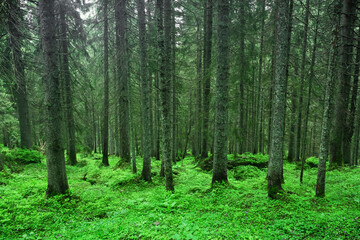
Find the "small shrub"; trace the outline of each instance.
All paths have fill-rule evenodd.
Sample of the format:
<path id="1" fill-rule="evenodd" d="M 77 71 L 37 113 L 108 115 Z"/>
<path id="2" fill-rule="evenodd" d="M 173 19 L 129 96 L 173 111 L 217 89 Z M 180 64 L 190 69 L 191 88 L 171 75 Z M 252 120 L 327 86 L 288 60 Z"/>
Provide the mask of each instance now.
<path id="1" fill-rule="evenodd" d="M 239 166 L 235 168 L 234 169 L 234 178 L 237 180 L 241 180 L 258 177 L 261 175 L 262 175 L 263 171 L 258 168 L 254 166 L 249 165 L 247 166 Z"/>
<path id="2" fill-rule="evenodd" d="M 42 158 L 42 157 L 41 153 L 35 150 L 27 149 L 16 148 L 14 149 L 5 149 L 5 151 L 2 151 L 2 155 L 4 156 L 4 161 L 11 162 L 15 162 L 25 164 L 36 163 L 40 163 Z"/>

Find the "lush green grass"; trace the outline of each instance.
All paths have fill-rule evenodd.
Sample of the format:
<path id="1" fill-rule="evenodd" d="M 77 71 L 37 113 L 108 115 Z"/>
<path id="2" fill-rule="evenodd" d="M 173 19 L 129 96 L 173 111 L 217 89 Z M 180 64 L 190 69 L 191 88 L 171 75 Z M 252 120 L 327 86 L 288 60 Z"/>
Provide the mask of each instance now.
<path id="1" fill-rule="evenodd" d="M 101 155 L 85 157 L 78 155 L 81 162 L 79 166 L 66 166 L 72 198 L 45 198 L 46 183 L 46 171 L 45 158 L 39 163 L 26 165 L 22 173 L 0 172 L 0 239 L 360 239 L 360 169 L 345 168 L 340 171 L 336 170 L 327 173 L 327 196 L 323 199 L 314 198 L 317 168 L 306 168 L 303 185 L 299 184 L 299 171 L 295 164 L 284 163 L 285 190 L 293 192 L 279 200 L 268 200 L 266 189 L 266 169 L 260 170 L 253 167 L 241 166 L 229 174 L 230 187 L 220 187 L 210 191 L 211 174 L 194 167 L 193 159 L 189 157 L 175 166 L 175 194 L 167 193 L 164 186 L 164 180 L 157 175 L 153 177 L 154 182 L 150 184 L 136 180 L 140 175 L 133 175 L 130 168 L 117 169 L 100 167 Z M 159 173 L 160 161 L 152 161 L 152 172 Z M 118 159 L 111 156 L 110 165 L 114 167 Z M 141 170 L 141 159 L 138 159 L 138 165 Z"/>

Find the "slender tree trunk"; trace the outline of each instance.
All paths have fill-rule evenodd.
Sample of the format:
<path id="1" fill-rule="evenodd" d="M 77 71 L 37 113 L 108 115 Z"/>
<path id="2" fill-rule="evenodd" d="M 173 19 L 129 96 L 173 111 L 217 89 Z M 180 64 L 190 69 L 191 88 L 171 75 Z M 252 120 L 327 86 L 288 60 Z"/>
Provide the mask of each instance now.
<path id="1" fill-rule="evenodd" d="M 202 87 L 201 89 L 202 83 L 202 55 L 201 32 L 199 20 L 197 17 L 197 35 L 196 33 L 197 39 L 197 58 L 196 63 L 197 73 L 196 77 L 197 81 L 197 110 L 195 114 L 196 116 L 197 121 L 196 134 L 195 138 L 196 140 L 196 151 L 195 156 L 198 156 L 201 152 L 202 121 L 201 122 L 202 102 Z"/>
<path id="2" fill-rule="evenodd" d="M 54 11 L 54 0 L 39 0 L 42 39 L 42 43 L 44 62 L 45 83 L 46 89 L 45 94 L 47 114 L 47 135 L 46 153 L 47 161 L 48 185 L 46 195 L 49 197 L 54 195 L 67 193 L 69 189 L 65 166 L 64 151 L 62 143 L 61 128 L 61 105 L 59 87 L 59 74 L 57 66 L 56 45 L 56 35 Z"/>
<path id="3" fill-rule="evenodd" d="M 10 36 L 10 43 L 12 54 L 12 58 L 14 65 L 15 89 L 14 93 L 16 100 L 19 117 L 20 133 L 20 146 L 24 148 L 32 148 L 32 138 L 30 120 L 28 103 L 27 96 L 27 91 L 25 75 L 23 59 L 22 58 L 22 41 L 21 32 L 23 19 L 20 8 L 20 0 L 14 0 L 9 2 L 10 8 L 8 16 L 8 24 Z"/>
<path id="4" fill-rule="evenodd" d="M 189 113 L 188 120 L 189 120 L 187 125 L 187 129 L 185 129 L 186 136 L 185 137 L 184 152 L 183 150 L 182 159 L 184 159 L 186 157 L 188 144 L 190 133 L 191 135 L 191 131 L 193 123 L 193 103 L 192 101 L 193 97 L 193 93 L 194 92 L 190 91 L 190 95 L 188 105 Z"/>
<path id="5" fill-rule="evenodd" d="M 76 158 L 76 154 L 75 141 L 76 143 L 75 134 L 75 126 L 73 112 L 73 105 L 71 83 L 71 73 L 70 75 L 68 56 L 69 55 L 68 50 L 67 28 L 66 19 L 65 20 L 66 14 L 66 9 L 65 0 L 60 0 L 60 29 L 61 39 L 60 37 L 61 45 L 61 53 L 62 63 L 61 61 L 62 69 L 62 76 L 64 81 L 65 87 L 66 103 L 65 101 L 66 107 L 66 118 L 68 134 L 68 140 L 69 158 L 71 165 L 75 165 L 77 162 Z"/>
<path id="6" fill-rule="evenodd" d="M 171 150 L 171 111 L 170 101 L 171 93 L 171 54 L 171 13 L 172 9 L 171 4 L 171 0 L 164 0 L 164 52 L 162 55 L 164 58 L 164 76 L 160 82 L 161 103 L 162 109 L 162 148 L 163 146 L 162 157 L 164 162 L 165 182 L 167 191 L 174 191 L 174 187 L 172 171 Z"/>
<path id="7" fill-rule="evenodd" d="M 120 118 L 119 116 L 120 124 L 119 128 L 121 137 L 120 140 L 120 156 L 124 162 L 130 162 L 130 151 L 129 144 L 130 140 L 129 135 L 129 91 L 128 87 L 127 52 L 126 28 L 127 22 L 127 12 L 126 8 L 127 0 L 116 0 L 115 3 L 116 34 L 117 65 L 118 69 L 119 87 L 119 108 Z"/>
<path id="8" fill-rule="evenodd" d="M 171 138 L 172 144 L 171 148 L 172 150 L 171 157 L 174 164 L 176 164 L 177 150 L 177 118 L 176 114 L 177 108 L 176 99 L 177 101 L 176 94 L 176 76 L 175 65 L 176 49 L 175 34 L 176 36 L 175 19 L 175 14 L 174 7 L 172 12 L 171 19 L 171 87 L 172 97 L 171 101 L 172 105 L 172 122 L 171 120 L 172 126 L 172 140 Z M 175 1 L 172 2 L 175 3 Z"/>
<path id="9" fill-rule="evenodd" d="M 157 27 L 157 31 L 158 53 L 158 77 L 155 84 L 159 94 L 157 94 L 156 99 L 158 103 L 157 106 L 162 106 L 163 102 L 162 89 L 162 85 L 165 80 L 165 60 L 164 53 L 165 55 L 164 42 L 164 26 L 163 24 L 164 6 L 163 0 L 156 0 L 156 9 Z M 158 136 L 156 141 L 157 145 L 157 153 L 160 160 L 160 135 L 163 136 L 163 132 L 164 130 L 162 126 L 164 119 L 160 119 L 163 115 L 163 111 L 161 109 L 161 114 L 158 110 L 158 125 L 162 125 L 158 127 Z M 161 156 L 161 165 L 160 176 L 165 178 L 165 158 Z M 164 146 L 161 147 L 164 149 Z"/>
<path id="10" fill-rule="evenodd" d="M 145 36 L 146 36 L 145 13 L 145 7 L 144 0 L 137 0 L 138 23 L 139 29 L 139 36 L 140 58 L 141 86 L 142 125 L 143 149 L 143 167 L 141 176 L 146 182 L 151 182 L 151 142 L 150 127 L 151 129 L 150 120 L 150 115 L 151 113 L 149 108 L 150 98 L 149 100 L 150 92 L 150 83 L 148 75 L 147 62 L 147 55 L 146 57 L 147 50 L 147 46 Z"/>
<path id="11" fill-rule="evenodd" d="M 228 59 L 229 45 L 228 41 L 229 31 L 229 0 L 218 0 L 218 33 L 217 56 L 217 67 L 216 90 L 216 102 L 215 125 L 214 159 L 213 168 L 212 185 L 216 183 L 228 182 L 227 175 L 227 130 L 228 108 L 228 82 L 229 68 Z"/>
<path id="12" fill-rule="evenodd" d="M 314 78 L 314 71 L 316 56 L 317 43 L 318 25 L 318 19 L 320 11 L 320 6 L 319 4 L 318 10 L 315 29 L 315 33 L 313 43 L 313 49 L 312 53 L 310 69 L 309 84 L 308 88 L 307 101 L 305 107 L 305 114 L 303 135 L 301 151 L 301 157 L 302 161 L 300 177 L 300 183 L 302 183 L 303 178 L 304 166 L 306 158 L 306 147 L 307 133 L 308 127 L 309 111 L 311 99 L 312 89 L 312 82 Z"/>
<path id="13" fill-rule="evenodd" d="M 256 110 L 255 108 L 256 113 L 255 126 L 255 144 L 254 153 L 257 153 L 259 150 L 259 138 L 260 140 L 259 134 L 260 114 L 260 99 L 261 95 L 262 75 L 262 66 L 263 60 L 264 42 L 265 22 L 265 0 L 262 0 L 261 5 L 261 29 L 260 46 L 259 63 L 258 76 L 257 97 Z"/>
<path id="14" fill-rule="evenodd" d="M 302 48 L 302 52 L 301 69 L 299 97 L 298 106 L 297 124 L 296 128 L 297 128 L 295 140 L 296 141 L 295 150 L 295 161 L 300 161 L 298 160 L 302 159 L 301 152 L 302 127 L 302 123 L 303 101 L 303 95 L 305 80 L 305 67 L 306 61 L 307 39 L 308 32 L 309 12 L 310 12 L 309 5 L 309 0 L 306 0 L 306 10 L 304 24 L 304 32 Z"/>
<path id="15" fill-rule="evenodd" d="M 278 0 L 277 2 L 276 33 L 275 51 L 276 57 L 276 61 L 274 70 L 274 92 L 273 97 L 271 135 L 271 141 L 269 161 L 268 172 L 268 196 L 272 198 L 276 198 L 278 192 L 282 190 L 282 186 L 281 185 L 283 180 L 282 175 L 282 167 L 284 136 L 284 127 L 286 104 L 286 76 L 288 56 L 287 51 L 288 51 L 289 17 L 289 6 L 287 0 Z"/>
<path id="16" fill-rule="evenodd" d="M 238 149 L 237 153 L 242 153 L 245 151 L 246 135 L 246 129 L 245 104 L 245 99 L 244 86 L 246 79 L 245 66 L 245 31 L 243 27 L 240 28 L 239 43 L 239 54 L 238 59 L 239 68 L 238 66 L 239 72 L 239 95 L 238 112 L 239 116 L 238 123 L 237 137 L 238 145 Z M 241 0 L 239 16 L 240 25 L 244 27 L 246 23 L 245 20 L 245 6 L 246 0 Z"/>
<path id="17" fill-rule="evenodd" d="M 211 72 L 211 58 L 212 52 L 211 54 L 212 44 L 212 34 L 213 12 L 213 0 L 205 0 L 204 11 L 204 62 L 203 66 L 204 70 L 203 77 L 204 81 L 203 82 L 203 112 L 202 110 L 203 116 L 203 123 L 202 132 L 203 130 L 202 139 L 202 152 L 201 157 L 205 159 L 208 155 L 209 148 L 208 144 L 209 132 L 209 123 L 210 101 L 210 94 Z"/>
<path id="18" fill-rule="evenodd" d="M 278 5 L 276 1 L 273 2 L 274 6 L 274 10 L 273 12 L 274 24 L 273 35 L 274 43 L 272 49 L 271 69 L 271 85 L 269 91 L 269 109 L 268 128 L 268 142 L 267 151 L 270 156 L 270 152 L 272 133 L 272 128 L 271 130 L 272 124 L 273 106 L 272 101 L 273 103 L 273 95 L 275 82 L 274 81 L 275 76 L 276 56 L 276 41 L 277 27 L 276 20 L 278 9 Z"/>
<path id="19" fill-rule="evenodd" d="M 109 166 L 108 155 L 108 139 L 109 112 L 109 82 L 108 61 L 108 8 L 108 0 L 104 0 L 103 4 L 104 10 L 104 108 L 103 129 L 103 155 L 102 162 L 105 166 Z"/>
<path id="20" fill-rule="evenodd" d="M 290 125 L 289 142 L 289 146 L 287 160 L 291 162 L 295 160 L 295 132 L 296 114 L 296 99 L 297 95 L 296 93 L 295 86 L 292 91 L 291 98 L 291 109 L 290 107 L 291 113 Z"/>
<path id="21" fill-rule="evenodd" d="M 321 131 L 319 153 L 319 160 L 317 177 L 316 192 L 317 197 L 325 197 L 325 186 L 326 166 L 326 162 L 328 158 L 328 149 L 329 143 L 331 122 L 332 102 L 332 97 L 334 93 L 335 71 L 336 66 L 335 65 L 336 62 L 335 59 L 336 56 L 335 51 L 337 40 L 337 35 L 335 34 L 335 38 L 332 44 L 329 56 L 328 70 L 328 74 L 324 105 L 323 118 L 321 127 Z"/>

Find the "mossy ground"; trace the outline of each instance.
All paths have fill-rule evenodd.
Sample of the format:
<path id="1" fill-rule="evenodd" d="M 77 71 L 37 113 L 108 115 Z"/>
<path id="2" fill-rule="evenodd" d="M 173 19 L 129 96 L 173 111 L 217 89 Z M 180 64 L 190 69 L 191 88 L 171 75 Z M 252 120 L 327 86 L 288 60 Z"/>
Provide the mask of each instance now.
<path id="1" fill-rule="evenodd" d="M 272 200 L 267 197 L 266 180 L 266 169 L 259 170 L 251 168 L 247 177 L 246 171 L 228 171 L 230 187 L 220 187 L 210 190 L 211 174 L 196 168 L 193 157 L 188 157 L 174 166 L 175 176 L 175 194 L 165 192 L 164 180 L 156 174 L 153 178 L 153 183 L 148 183 L 138 180 L 139 174 L 132 174 L 129 166 L 113 170 L 119 159 L 110 156 L 110 168 L 101 166 L 101 155 L 97 154 L 85 157 L 79 154 L 77 159 L 82 162 L 77 166 L 67 166 L 67 172 L 71 194 L 70 198 L 57 197 L 46 200 L 45 193 L 47 184 L 45 158 L 39 163 L 26 165 L 22 173 L 0 173 L 0 239 L 360 239 L 360 168 L 335 170 L 327 173 L 326 197 L 322 199 L 315 198 L 316 168 L 306 168 L 303 185 L 299 184 L 299 171 L 295 164 L 284 163 L 285 190 L 293 192 L 278 200 Z M 152 160 L 152 173 L 159 173 L 160 162 Z M 141 159 L 138 158 L 138 168 L 141 169 Z"/>

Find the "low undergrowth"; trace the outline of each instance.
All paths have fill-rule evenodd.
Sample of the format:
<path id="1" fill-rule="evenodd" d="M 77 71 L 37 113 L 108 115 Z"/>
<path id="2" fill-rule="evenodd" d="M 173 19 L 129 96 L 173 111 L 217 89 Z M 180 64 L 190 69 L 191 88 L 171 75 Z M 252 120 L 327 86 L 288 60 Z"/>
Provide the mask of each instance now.
<path id="1" fill-rule="evenodd" d="M 360 234 L 360 168 L 346 168 L 331 171 L 327 173 L 326 197 L 322 199 L 315 198 L 316 168 L 306 168 L 303 185 L 298 184 L 300 173 L 295 164 L 284 163 L 285 190 L 294 193 L 285 196 L 279 200 L 272 200 L 267 197 L 266 180 L 266 169 L 260 169 L 253 166 L 239 166 L 228 172 L 231 187 L 220 187 L 210 190 L 211 174 L 196 167 L 193 157 L 188 157 L 174 166 L 175 194 L 165 192 L 164 180 L 156 174 L 160 169 L 160 161 L 152 160 L 153 183 L 147 183 L 139 180 L 139 174 L 132 174 L 129 166 L 125 166 L 120 169 L 113 168 L 120 159 L 110 156 L 110 167 L 102 167 L 100 154 L 85 156 L 78 155 L 78 159 L 83 163 L 79 166 L 66 166 L 70 189 L 70 197 L 66 198 L 61 196 L 47 199 L 45 193 L 47 183 L 45 158 L 39 163 L 25 165 L 21 173 L 0 172 L 0 211 L 0 239 L 357 239 Z M 141 169 L 141 159 L 137 158 L 138 168 Z"/>

